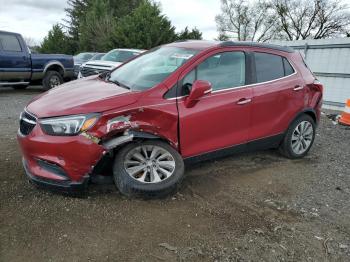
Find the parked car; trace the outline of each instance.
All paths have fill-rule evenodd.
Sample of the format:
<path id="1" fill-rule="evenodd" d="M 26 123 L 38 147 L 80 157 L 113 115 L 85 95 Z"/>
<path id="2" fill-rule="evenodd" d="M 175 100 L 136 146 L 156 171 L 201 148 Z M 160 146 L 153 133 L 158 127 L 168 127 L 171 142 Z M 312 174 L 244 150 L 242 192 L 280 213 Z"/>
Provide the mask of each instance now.
<path id="1" fill-rule="evenodd" d="M 10 86 L 16 89 L 24 89 L 31 83 L 42 83 L 44 89 L 47 90 L 61 84 L 66 80 L 69 80 L 73 78 L 73 57 L 68 55 L 58 54 L 32 54 L 20 34 L 10 32 L 0 31 L 0 86 Z"/>
<path id="2" fill-rule="evenodd" d="M 94 61 L 95 59 L 95 61 L 99 60 L 103 59 L 101 58 L 107 53 L 96 53 L 90 60 Z"/>
<path id="3" fill-rule="evenodd" d="M 83 52 L 78 54 L 73 57 L 74 59 L 74 77 L 77 78 L 79 71 L 80 66 L 84 63 L 88 61 L 93 59 L 98 53 L 94 52 Z"/>
<path id="4" fill-rule="evenodd" d="M 122 65 L 109 74 L 90 77 L 64 84 L 61 88 L 52 90 L 31 102 L 21 115 L 18 139 L 23 155 L 23 165 L 30 180 L 37 184 L 70 190 L 84 188 L 90 180 L 95 180 L 102 175 L 112 175 L 117 188 L 126 196 L 162 196 L 174 191 L 184 177 L 184 162 L 202 161 L 228 155 L 237 152 L 270 148 L 278 148 L 283 155 L 292 159 L 302 158 L 308 153 L 314 141 L 322 100 L 323 87 L 306 66 L 299 52 L 287 47 L 257 43 L 241 42 L 222 42 L 186 41 L 173 43 L 156 48 Z"/>
<path id="5" fill-rule="evenodd" d="M 106 54 L 99 60 L 92 60 L 85 63 L 80 67 L 80 71 L 77 78 L 80 78 L 98 74 L 111 71 L 126 61 L 135 57 L 139 55 L 146 50 L 132 49 L 114 49 Z"/>

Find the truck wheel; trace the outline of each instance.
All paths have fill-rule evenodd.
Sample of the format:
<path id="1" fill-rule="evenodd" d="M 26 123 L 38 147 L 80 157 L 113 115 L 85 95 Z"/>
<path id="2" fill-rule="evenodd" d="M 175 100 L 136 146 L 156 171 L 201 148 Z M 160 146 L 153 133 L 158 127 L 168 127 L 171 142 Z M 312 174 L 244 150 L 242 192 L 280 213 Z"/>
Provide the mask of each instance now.
<path id="1" fill-rule="evenodd" d="M 16 85 L 11 87 L 14 89 L 17 90 L 23 90 L 27 88 L 29 86 L 27 85 Z"/>
<path id="2" fill-rule="evenodd" d="M 64 81 L 61 75 L 56 71 L 47 71 L 42 81 L 43 87 L 44 90 L 48 90 L 57 86 L 58 86 L 64 82 Z"/>
<path id="3" fill-rule="evenodd" d="M 155 198 L 164 197 L 176 191 L 182 180 L 184 175 L 184 163 L 182 158 L 176 150 L 166 143 L 158 140 L 151 140 L 149 141 L 132 143 L 127 145 L 120 150 L 116 156 L 113 169 L 113 176 L 116 186 L 121 193 L 129 197 Z"/>
<path id="4" fill-rule="evenodd" d="M 294 121 L 290 126 L 280 146 L 279 150 L 281 154 L 288 158 L 293 159 L 301 158 L 305 156 L 309 151 L 314 141 L 315 136 L 316 132 L 316 126 L 314 121 L 309 115 L 303 114 Z"/>

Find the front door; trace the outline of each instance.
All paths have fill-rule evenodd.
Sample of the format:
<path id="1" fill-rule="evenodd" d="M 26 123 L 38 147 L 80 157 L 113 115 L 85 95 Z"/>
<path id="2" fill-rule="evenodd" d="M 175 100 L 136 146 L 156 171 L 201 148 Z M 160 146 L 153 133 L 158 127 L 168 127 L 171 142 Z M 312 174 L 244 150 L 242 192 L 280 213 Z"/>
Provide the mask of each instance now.
<path id="1" fill-rule="evenodd" d="M 189 157 L 198 155 L 237 145 L 246 143 L 248 138 L 251 114 L 251 110 L 252 88 L 245 87 L 246 81 L 246 76 L 245 53 L 240 51 L 230 51 L 213 54 L 208 57 L 201 63 L 184 76 L 180 76 L 180 82 L 182 97 L 178 99 L 180 147 L 183 157 Z M 212 85 L 212 92 L 204 96 L 192 108 L 186 108 L 184 101 L 191 88 L 192 83 L 196 80 L 204 80 L 209 81 Z"/>
<path id="2" fill-rule="evenodd" d="M 9 81 L 14 82 L 28 81 L 31 76 L 31 62 L 28 51 L 25 46 L 21 45 L 21 42 L 15 34 L 0 32 L 0 57 L 1 55 L 0 64 L 0 81 L 5 82 Z"/>

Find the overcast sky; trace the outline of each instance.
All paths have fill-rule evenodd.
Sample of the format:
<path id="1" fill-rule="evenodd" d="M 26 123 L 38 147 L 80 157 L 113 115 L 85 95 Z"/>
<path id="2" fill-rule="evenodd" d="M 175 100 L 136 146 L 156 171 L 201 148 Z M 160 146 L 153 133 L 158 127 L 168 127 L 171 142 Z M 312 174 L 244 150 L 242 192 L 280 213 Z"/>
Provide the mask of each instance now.
<path id="1" fill-rule="evenodd" d="M 0 0 L 0 30 L 11 31 L 21 33 L 23 36 L 32 38 L 39 44 L 54 24 L 61 21 L 65 16 L 64 8 L 66 7 L 66 0 Z M 217 36 L 215 20 L 215 16 L 220 12 L 220 0 L 157 0 L 161 3 L 163 13 L 169 18 L 178 31 L 182 30 L 187 25 L 191 28 L 196 27 L 202 31 L 204 39 L 212 39 Z"/>
<path id="2" fill-rule="evenodd" d="M 36 43 L 40 43 L 44 37 L 54 24 L 62 21 L 65 16 L 64 8 L 66 7 L 66 0 L 0 0 L 0 30 L 19 32 L 24 36 L 34 39 Z M 220 0 L 156 0 L 161 3 L 163 13 L 170 19 L 179 32 L 187 26 L 191 28 L 196 27 L 202 31 L 204 39 L 210 40 L 217 37 L 215 20 L 215 16 L 220 13 Z M 344 0 L 342 1 L 350 6 L 350 0 Z"/>

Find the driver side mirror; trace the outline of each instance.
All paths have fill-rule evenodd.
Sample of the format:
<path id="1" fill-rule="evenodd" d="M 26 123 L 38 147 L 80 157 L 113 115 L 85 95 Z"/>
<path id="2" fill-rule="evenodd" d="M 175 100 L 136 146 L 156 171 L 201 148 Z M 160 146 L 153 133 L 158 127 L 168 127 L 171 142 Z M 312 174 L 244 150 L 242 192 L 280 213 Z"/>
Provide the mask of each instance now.
<path id="1" fill-rule="evenodd" d="M 212 86 L 210 82 L 202 80 L 197 80 L 193 83 L 191 91 L 188 97 L 186 97 L 185 102 L 185 106 L 188 108 L 192 107 L 198 102 L 200 98 L 207 94 L 211 93 L 212 89 Z"/>

